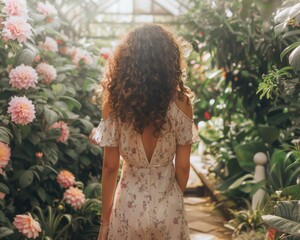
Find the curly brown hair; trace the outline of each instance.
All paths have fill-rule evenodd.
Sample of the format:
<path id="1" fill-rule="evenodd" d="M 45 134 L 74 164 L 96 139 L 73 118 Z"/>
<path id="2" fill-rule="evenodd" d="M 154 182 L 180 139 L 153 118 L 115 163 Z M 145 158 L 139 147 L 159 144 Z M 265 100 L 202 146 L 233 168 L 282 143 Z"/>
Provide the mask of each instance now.
<path id="1" fill-rule="evenodd" d="M 184 80 L 186 76 L 185 70 L 186 66 L 180 43 L 180 39 L 174 36 L 165 26 L 153 24 L 148 24 L 137 28 L 128 33 L 121 41 L 108 61 L 104 79 L 102 83 L 107 93 L 104 99 L 104 104 L 108 104 L 110 111 L 110 115 L 118 118 L 123 122 L 131 122 L 135 130 L 141 134 L 145 128 L 151 124 L 154 126 L 154 135 L 159 134 L 167 121 L 166 116 L 170 102 L 176 95 L 179 99 L 189 101 L 185 96 L 192 92 L 188 88 L 184 86 Z"/>

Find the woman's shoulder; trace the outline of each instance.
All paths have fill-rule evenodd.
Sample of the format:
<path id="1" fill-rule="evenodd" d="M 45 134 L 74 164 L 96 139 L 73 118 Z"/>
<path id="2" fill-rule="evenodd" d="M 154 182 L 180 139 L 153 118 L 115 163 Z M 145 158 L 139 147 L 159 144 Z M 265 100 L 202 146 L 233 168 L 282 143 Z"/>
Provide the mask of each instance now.
<path id="1" fill-rule="evenodd" d="M 191 99 L 186 94 L 182 93 L 177 93 L 175 97 L 174 98 L 174 103 L 179 111 L 184 114 L 184 115 L 190 119 L 193 119 L 193 107 L 191 101 Z"/>

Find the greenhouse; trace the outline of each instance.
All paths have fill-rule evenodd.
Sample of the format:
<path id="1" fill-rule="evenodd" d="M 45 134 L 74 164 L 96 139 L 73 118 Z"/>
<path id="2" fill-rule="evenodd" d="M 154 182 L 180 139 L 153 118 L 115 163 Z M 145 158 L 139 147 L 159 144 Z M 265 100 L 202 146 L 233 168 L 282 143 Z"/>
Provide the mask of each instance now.
<path id="1" fill-rule="evenodd" d="M 300 239 L 300 6 L 299 0 L 275 0 L 261 1 L 239 0 L 112 0 L 2 0 L 0 6 L 0 239 L 7 240 L 31 239 L 48 240 L 137 240 L 141 239 L 162 240 L 230 240 L 259 240 Z"/>

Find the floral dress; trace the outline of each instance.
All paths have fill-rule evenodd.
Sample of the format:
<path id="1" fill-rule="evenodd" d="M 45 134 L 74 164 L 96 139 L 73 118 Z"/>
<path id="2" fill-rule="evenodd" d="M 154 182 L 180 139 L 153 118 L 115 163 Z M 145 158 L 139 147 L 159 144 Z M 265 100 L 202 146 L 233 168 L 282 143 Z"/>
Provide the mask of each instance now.
<path id="1" fill-rule="evenodd" d="M 175 178 L 175 172 L 173 162 L 176 151 L 176 146 L 190 144 L 198 140 L 197 130 L 192 120 L 188 117 L 179 109 L 174 101 L 172 101 L 167 114 L 168 120 L 167 126 L 161 133 L 158 139 L 154 152 L 149 163 L 143 145 L 140 134 L 135 131 L 132 126 L 121 122 L 111 117 L 102 119 L 95 133 L 94 138 L 100 146 L 119 147 L 120 155 L 124 160 L 121 177 L 116 189 L 110 222 L 108 240 L 139 240 L 143 239 L 152 240 L 185 240 L 189 239 L 189 231 L 186 219 L 182 192 Z"/>

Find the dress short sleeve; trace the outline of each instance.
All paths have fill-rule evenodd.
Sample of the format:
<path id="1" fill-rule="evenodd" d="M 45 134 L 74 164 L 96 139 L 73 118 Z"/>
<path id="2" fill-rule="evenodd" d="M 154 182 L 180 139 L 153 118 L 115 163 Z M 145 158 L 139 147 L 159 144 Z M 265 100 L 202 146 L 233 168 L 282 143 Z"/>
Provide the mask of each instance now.
<path id="1" fill-rule="evenodd" d="M 179 145 L 183 145 L 192 144 L 200 141 L 198 131 L 192 119 L 191 119 L 183 113 L 180 110 L 176 118 L 176 143 Z"/>
<path id="2" fill-rule="evenodd" d="M 107 118 L 101 120 L 97 128 L 93 137 L 94 140 L 98 143 L 100 147 L 115 147 L 119 146 L 119 142 L 120 134 L 118 125 L 119 125 L 117 120 L 116 119 L 111 117 L 107 117 Z"/>

